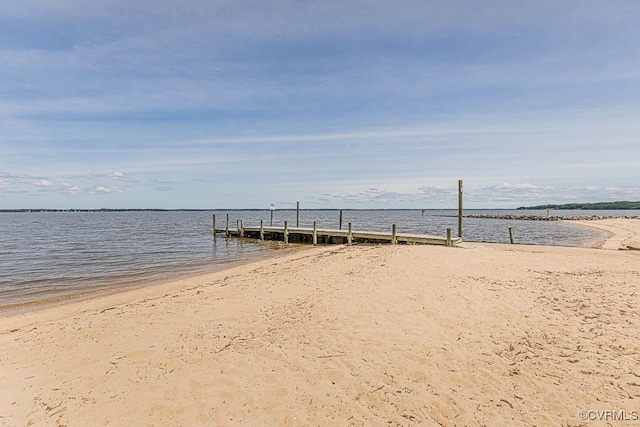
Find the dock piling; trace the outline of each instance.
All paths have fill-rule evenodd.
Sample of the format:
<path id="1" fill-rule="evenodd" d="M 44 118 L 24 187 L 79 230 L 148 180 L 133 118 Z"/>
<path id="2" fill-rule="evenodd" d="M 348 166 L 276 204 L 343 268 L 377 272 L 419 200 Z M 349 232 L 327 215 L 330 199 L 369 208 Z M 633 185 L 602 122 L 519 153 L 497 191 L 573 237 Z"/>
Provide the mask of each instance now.
<path id="1" fill-rule="evenodd" d="M 226 224 L 225 233 L 226 237 L 229 237 L 229 214 L 226 214 Z"/>
<path id="2" fill-rule="evenodd" d="M 343 210 L 340 210 L 339 215 L 339 230 L 342 230 L 343 218 Z"/>
<path id="3" fill-rule="evenodd" d="M 314 246 L 317 245 L 317 225 L 315 220 L 313 223 L 313 228 L 312 241 Z"/>
<path id="4" fill-rule="evenodd" d="M 216 215 L 214 214 L 213 213 L 212 218 L 213 236 L 215 240 L 216 234 Z"/>
<path id="5" fill-rule="evenodd" d="M 514 232 L 512 227 L 509 227 L 509 231 L 510 243 L 512 244 L 516 243 L 514 241 Z"/>
<path id="6" fill-rule="evenodd" d="M 301 202 L 297 201 L 296 214 L 296 227 L 299 227 L 300 209 L 300 203 Z"/>
<path id="7" fill-rule="evenodd" d="M 392 231 L 391 240 L 391 244 L 394 245 L 397 243 L 396 234 L 396 224 L 392 224 Z"/>
<path id="8" fill-rule="evenodd" d="M 451 228 L 447 228 L 446 231 L 446 246 L 448 247 L 452 246 L 451 233 Z"/>
<path id="9" fill-rule="evenodd" d="M 264 233 L 263 220 L 261 220 L 260 223 L 260 240 L 264 241 Z"/>
<path id="10" fill-rule="evenodd" d="M 243 222 L 241 219 L 239 222 L 239 233 L 241 238 L 245 237 L 244 236 Z"/>
<path id="11" fill-rule="evenodd" d="M 284 230 L 283 235 L 284 243 L 287 244 L 288 244 L 288 239 L 289 235 L 288 228 L 288 224 L 286 220 L 284 222 Z"/>
<path id="12" fill-rule="evenodd" d="M 463 180 L 458 180 L 458 237 L 462 238 L 463 236 L 463 226 L 462 222 L 463 214 Z"/>
<path id="13" fill-rule="evenodd" d="M 352 224 L 350 221 L 348 224 L 348 232 L 347 243 L 349 246 L 352 245 L 353 239 L 352 228 Z"/>

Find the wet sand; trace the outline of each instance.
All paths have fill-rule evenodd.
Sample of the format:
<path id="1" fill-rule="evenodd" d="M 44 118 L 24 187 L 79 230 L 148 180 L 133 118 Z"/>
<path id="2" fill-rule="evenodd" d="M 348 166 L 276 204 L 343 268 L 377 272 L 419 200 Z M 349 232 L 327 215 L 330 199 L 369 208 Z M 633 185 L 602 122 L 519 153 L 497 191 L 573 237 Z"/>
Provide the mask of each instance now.
<path id="1" fill-rule="evenodd" d="M 611 236 L 599 246 L 604 249 L 640 250 L 640 219 L 611 218 L 613 219 L 582 221 L 569 221 L 572 223 L 585 226 L 593 227 L 608 232 Z"/>
<path id="2" fill-rule="evenodd" d="M 640 291 L 640 252 L 636 251 L 468 243 L 463 249 L 428 246 L 335 246 L 315 248 L 206 275 L 0 319 L 0 425 L 425 425 L 429 426 L 608 425 L 606 421 L 581 420 L 580 411 L 624 411 L 629 418 L 640 409 L 640 313 L 637 302 Z M 610 227 L 619 246 L 638 242 L 638 220 L 605 220 L 597 225 Z M 638 421 L 607 421 L 611 425 L 636 425 Z M 611 239 L 603 247 L 617 249 Z"/>

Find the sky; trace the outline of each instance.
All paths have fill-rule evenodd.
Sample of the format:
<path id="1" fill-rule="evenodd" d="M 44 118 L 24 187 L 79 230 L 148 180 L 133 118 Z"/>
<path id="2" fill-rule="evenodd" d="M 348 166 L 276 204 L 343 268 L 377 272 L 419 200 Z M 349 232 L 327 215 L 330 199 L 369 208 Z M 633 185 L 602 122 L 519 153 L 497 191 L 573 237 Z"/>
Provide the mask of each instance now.
<path id="1" fill-rule="evenodd" d="M 115 0 L 0 0 L 0 209 L 35 208 L 198 208 L 293 208 L 298 200 L 303 208 L 456 208 L 458 179 L 463 179 L 466 208 L 505 208 L 550 203 L 640 200 L 640 24 L 640 3 L 636 0 L 401 0 L 391 1 Z"/>

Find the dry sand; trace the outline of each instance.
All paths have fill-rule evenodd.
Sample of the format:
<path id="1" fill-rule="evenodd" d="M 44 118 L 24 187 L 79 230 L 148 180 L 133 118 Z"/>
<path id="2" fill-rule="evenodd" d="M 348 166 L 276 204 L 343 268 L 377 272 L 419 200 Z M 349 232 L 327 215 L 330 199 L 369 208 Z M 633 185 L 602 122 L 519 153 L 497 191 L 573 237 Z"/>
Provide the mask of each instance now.
<path id="1" fill-rule="evenodd" d="M 557 426 L 640 425 L 640 421 L 581 421 L 580 411 L 628 411 L 622 415 L 631 420 L 640 410 L 640 251 L 631 251 L 481 244 L 460 248 L 425 246 L 342 246 L 320 247 L 195 278 L 0 319 L 0 425 L 330 425 Z M 639 221 L 631 226 L 637 236 Z M 626 228 L 623 221 L 610 226 Z"/>

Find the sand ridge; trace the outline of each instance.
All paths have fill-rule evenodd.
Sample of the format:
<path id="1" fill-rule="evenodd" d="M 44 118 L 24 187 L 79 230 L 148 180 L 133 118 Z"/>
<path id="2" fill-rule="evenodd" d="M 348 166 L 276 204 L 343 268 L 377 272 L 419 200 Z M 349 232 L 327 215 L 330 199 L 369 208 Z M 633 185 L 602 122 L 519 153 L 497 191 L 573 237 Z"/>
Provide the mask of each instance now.
<path id="1" fill-rule="evenodd" d="M 640 315 L 637 305 L 640 283 L 640 252 L 532 246 L 480 244 L 468 249 L 425 246 L 354 246 L 320 247 L 207 275 L 158 286 L 0 319 L 0 425 L 424 425 L 428 426 L 609 425 L 610 421 L 583 421 L 578 412 L 586 410 L 640 411 Z"/>

